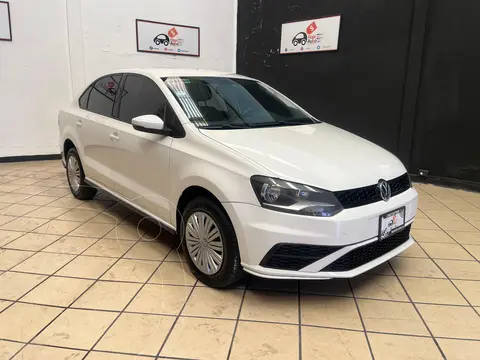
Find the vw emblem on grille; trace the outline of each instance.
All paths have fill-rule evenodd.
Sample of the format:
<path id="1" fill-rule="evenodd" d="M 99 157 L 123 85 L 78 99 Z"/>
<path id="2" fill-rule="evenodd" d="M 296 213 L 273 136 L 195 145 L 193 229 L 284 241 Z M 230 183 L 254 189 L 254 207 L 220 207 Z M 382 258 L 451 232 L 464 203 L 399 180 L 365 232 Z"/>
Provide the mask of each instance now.
<path id="1" fill-rule="evenodd" d="M 387 201 L 390 199 L 391 195 L 391 190 L 390 186 L 387 181 L 386 181 L 382 179 L 380 181 L 379 179 L 378 187 L 381 198 L 385 201 Z"/>

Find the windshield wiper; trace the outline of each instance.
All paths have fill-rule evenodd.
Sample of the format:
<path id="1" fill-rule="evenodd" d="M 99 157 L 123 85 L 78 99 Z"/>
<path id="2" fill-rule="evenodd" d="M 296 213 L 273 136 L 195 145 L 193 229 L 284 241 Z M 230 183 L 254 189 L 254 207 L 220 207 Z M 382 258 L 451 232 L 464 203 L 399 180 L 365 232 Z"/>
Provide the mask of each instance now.
<path id="1" fill-rule="evenodd" d="M 317 123 L 311 120 L 309 118 L 307 122 L 307 120 L 291 121 L 279 121 L 271 122 L 255 123 L 251 123 L 250 126 L 253 127 L 260 127 L 281 126 L 286 126 L 314 124 L 316 124 Z"/>
<path id="2" fill-rule="evenodd" d="M 199 129 L 246 129 L 250 127 L 246 125 L 245 125 L 223 124 L 219 125 L 212 125 L 198 126 Z"/>

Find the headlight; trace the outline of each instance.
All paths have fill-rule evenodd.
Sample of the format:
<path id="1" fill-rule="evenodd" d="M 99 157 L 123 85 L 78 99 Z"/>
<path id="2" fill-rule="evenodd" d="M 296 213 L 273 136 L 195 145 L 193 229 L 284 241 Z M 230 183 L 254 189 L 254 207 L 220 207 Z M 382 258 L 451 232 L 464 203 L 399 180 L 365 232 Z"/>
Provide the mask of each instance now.
<path id="1" fill-rule="evenodd" d="M 306 185 L 269 177 L 256 175 L 251 177 L 251 182 L 256 195 L 262 206 L 273 210 L 303 215 L 323 217 L 330 217 L 344 210 L 334 194 L 328 191 Z"/>

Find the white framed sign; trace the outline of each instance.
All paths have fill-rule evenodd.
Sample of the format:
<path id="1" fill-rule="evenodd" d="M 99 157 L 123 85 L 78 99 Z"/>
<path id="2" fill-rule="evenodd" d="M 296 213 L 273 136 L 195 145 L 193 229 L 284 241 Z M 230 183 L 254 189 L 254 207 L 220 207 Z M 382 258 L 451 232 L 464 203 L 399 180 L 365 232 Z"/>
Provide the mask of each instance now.
<path id="1" fill-rule="evenodd" d="M 0 40 L 7 41 L 12 41 L 11 25 L 10 12 L 9 3 L 5 1 L 0 1 Z"/>
<path id="2" fill-rule="evenodd" d="M 193 56 L 200 57 L 200 28 L 191 26 L 157 22 L 145 20 L 136 19 L 137 52 L 141 52 L 176 55 Z"/>
<path id="3" fill-rule="evenodd" d="M 280 54 L 287 54 L 313 52 L 328 51 L 338 50 L 338 46 L 340 23 L 341 15 L 336 16 L 321 18 L 310 20 L 286 23 L 282 24 L 280 50 Z"/>

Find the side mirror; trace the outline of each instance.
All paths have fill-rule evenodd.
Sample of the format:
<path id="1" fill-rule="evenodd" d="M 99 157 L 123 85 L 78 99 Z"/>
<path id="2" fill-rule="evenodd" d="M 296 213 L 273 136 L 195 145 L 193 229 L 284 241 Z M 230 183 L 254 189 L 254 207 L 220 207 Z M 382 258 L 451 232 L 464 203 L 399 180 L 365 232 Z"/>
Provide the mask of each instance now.
<path id="1" fill-rule="evenodd" d="M 156 115 L 142 115 L 132 119 L 132 124 L 134 129 L 138 131 L 157 134 L 168 136 L 171 135 L 171 130 L 166 127 L 162 119 Z"/>

